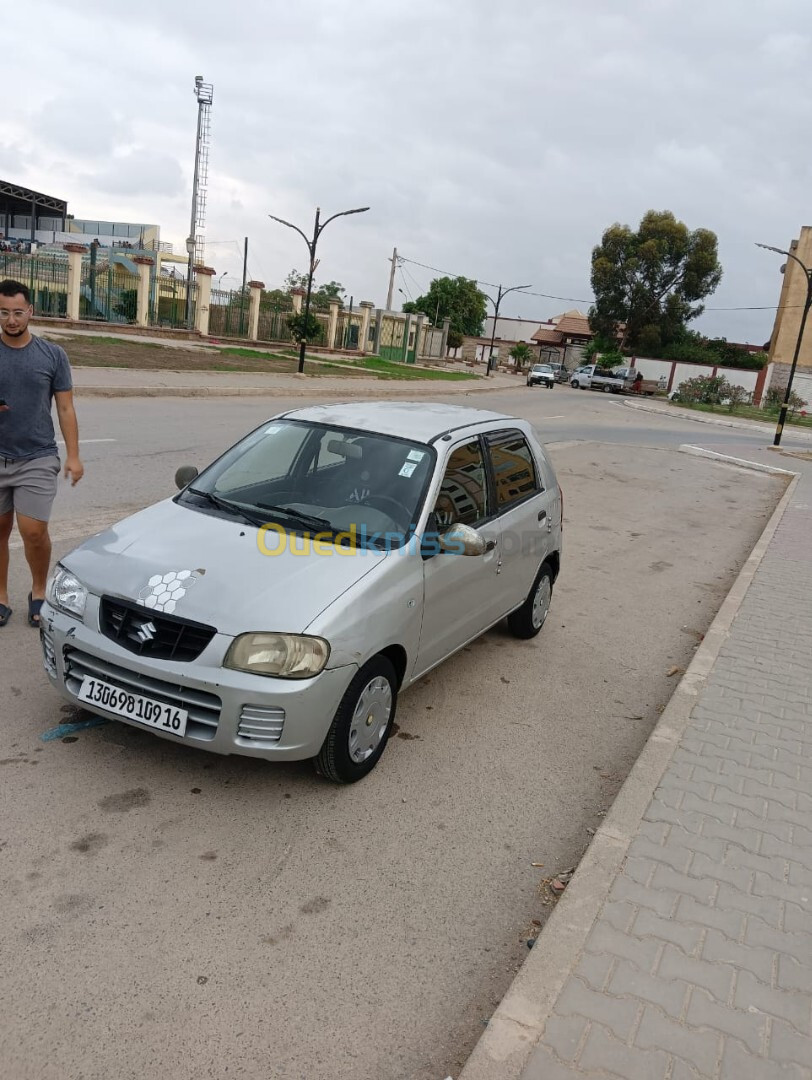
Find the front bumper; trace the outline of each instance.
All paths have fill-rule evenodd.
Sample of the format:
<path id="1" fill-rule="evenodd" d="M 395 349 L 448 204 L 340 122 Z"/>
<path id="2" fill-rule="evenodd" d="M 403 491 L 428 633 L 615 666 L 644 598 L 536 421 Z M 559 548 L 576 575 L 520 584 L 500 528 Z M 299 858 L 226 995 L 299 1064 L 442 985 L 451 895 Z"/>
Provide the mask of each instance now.
<path id="1" fill-rule="evenodd" d="M 55 610 L 47 603 L 43 606 L 41 640 L 45 670 L 54 687 L 66 700 L 97 715 L 129 724 L 174 742 L 225 755 L 231 754 L 275 760 L 299 760 L 315 756 L 320 750 L 338 706 L 357 669 L 355 665 L 326 670 L 311 680 L 285 680 L 226 669 L 221 663 L 233 638 L 217 634 L 196 661 L 186 663 L 152 659 L 130 653 L 98 631 L 98 598 L 89 597 L 84 622 Z M 126 690 L 188 711 L 187 729 L 182 738 L 78 700 L 78 694 L 85 674 Z"/>
<path id="2" fill-rule="evenodd" d="M 527 380 L 527 386 L 542 385 L 548 387 L 552 387 L 556 384 L 554 378 L 531 378 Z"/>

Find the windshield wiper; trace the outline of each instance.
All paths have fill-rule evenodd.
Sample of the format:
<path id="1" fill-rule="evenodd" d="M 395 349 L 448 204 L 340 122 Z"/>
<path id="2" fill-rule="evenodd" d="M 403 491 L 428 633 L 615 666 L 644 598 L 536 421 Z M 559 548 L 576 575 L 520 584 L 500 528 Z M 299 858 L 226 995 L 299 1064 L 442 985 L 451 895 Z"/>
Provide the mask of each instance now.
<path id="1" fill-rule="evenodd" d="M 311 527 L 324 531 L 335 532 L 332 522 L 328 519 L 304 513 L 295 509 L 279 505 L 260 502 L 256 504 L 260 508 L 275 512 L 281 515 L 286 516 Z"/>
<path id="2" fill-rule="evenodd" d="M 258 515 L 254 515 L 246 508 L 239 504 L 223 498 L 213 493 L 190 487 L 185 490 L 192 494 L 205 499 L 213 505 L 231 514 L 238 514 L 247 522 L 253 525 L 262 525 L 266 523 L 264 516 Z"/>

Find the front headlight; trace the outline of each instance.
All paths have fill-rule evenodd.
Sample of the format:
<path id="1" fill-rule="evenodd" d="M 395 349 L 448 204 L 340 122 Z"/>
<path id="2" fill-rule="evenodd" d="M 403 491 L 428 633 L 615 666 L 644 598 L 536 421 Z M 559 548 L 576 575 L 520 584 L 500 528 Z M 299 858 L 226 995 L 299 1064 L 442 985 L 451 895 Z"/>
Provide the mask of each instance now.
<path id="1" fill-rule="evenodd" d="M 223 662 L 226 667 L 255 674 L 295 679 L 311 678 L 323 671 L 330 654 L 330 646 L 323 638 L 275 633 L 246 633 L 234 639 Z"/>
<path id="2" fill-rule="evenodd" d="M 83 619 L 88 593 L 84 585 L 69 571 L 61 565 L 57 565 L 48 582 L 46 589 L 46 596 L 50 605 L 67 613 Z"/>

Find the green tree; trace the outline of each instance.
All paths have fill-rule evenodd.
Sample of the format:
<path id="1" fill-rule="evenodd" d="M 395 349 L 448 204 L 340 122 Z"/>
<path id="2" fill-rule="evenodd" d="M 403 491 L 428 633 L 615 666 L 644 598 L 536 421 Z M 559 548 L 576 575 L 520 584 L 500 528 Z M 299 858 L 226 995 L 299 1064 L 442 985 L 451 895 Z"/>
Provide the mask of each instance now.
<path id="1" fill-rule="evenodd" d="M 589 312 L 590 324 L 594 332 L 607 338 L 616 337 L 621 324 L 625 324 L 622 344 L 641 353 L 653 352 L 679 339 L 688 323 L 705 310 L 701 301 L 715 290 L 723 275 L 718 259 L 716 234 L 703 228 L 692 231 L 671 212 L 650 210 L 644 216 L 637 231 L 616 223 L 604 231 L 600 244 L 592 250 L 591 281 L 596 301 Z"/>
<path id="2" fill-rule="evenodd" d="M 317 311 L 328 311 L 331 301 L 336 300 L 343 306 L 346 291 L 342 283 L 332 281 L 316 286 L 315 277 L 311 294 L 311 309 Z M 284 283 L 284 288 L 288 293 L 295 288 L 307 289 L 308 275 L 293 269 L 287 276 Z"/>
<path id="3" fill-rule="evenodd" d="M 487 311 L 486 306 L 487 298 L 478 288 L 476 282 L 462 277 L 442 277 L 432 281 L 428 291 L 425 295 L 404 304 L 402 310 L 406 312 L 421 312 L 430 318 L 434 325 L 441 325 L 445 318 L 450 318 L 450 330 L 458 335 L 475 336 L 481 335 Z"/>
<path id="4" fill-rule="evenodd" d="M 287 321 L 293 340 L 298 343 L 316 341 L 321 335 L 322 327 L 320 321 L 310 312 L 305 320 L 305 314 L 302 312 L 288 317 Z"/>

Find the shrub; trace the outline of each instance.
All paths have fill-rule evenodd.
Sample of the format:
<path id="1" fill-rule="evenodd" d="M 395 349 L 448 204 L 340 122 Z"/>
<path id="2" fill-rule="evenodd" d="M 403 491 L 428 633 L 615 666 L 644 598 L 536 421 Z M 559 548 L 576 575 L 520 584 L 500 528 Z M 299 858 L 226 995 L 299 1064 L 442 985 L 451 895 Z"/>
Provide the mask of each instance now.
<path id="1" fill-rule="evenodd" d="M 674 399 L 687 404 L 697 404 L 718 405 L 729 398 L 734 388 L 723 376 L 699 376 L 685 381 L 680 384 Z"/>

